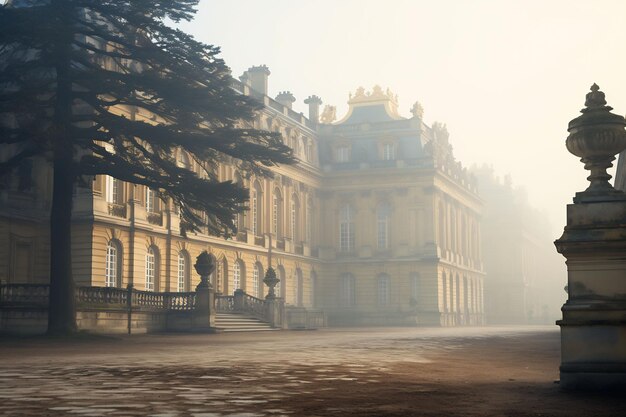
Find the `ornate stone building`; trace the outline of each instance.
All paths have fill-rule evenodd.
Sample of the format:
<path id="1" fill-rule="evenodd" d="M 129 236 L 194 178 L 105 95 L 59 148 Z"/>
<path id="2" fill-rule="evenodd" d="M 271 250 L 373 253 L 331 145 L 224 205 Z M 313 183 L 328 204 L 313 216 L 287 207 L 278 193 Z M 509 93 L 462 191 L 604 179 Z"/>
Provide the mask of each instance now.
<path id="1" fill-rule="evenodd" d="M 482 226 L 482 238 L 483 257 L 486 275 L 485 282 L 485 310 L 487 322 L 491 324 L 551 324 L 560 316 L 560 307 L 564 302 L 566 294 L 563 289 L 566 284 L 566 275 L 563 260 L 551 249 L 553 237 L 550 233 L 551 228 L 544 214 L 531 207 L 523 190 L 512 186 L 510 178 L 506 177 L 503 181 L 496 177 L 489 166 L 471 169 L 478 180 L 480 195 L 484 202 Z"/>
<path id="2" fill-rule="evenodd" d="M 131 282 L 136 288 L 155 291 L 186 291 L 194 288 L 199 279 L 192 271 L 192 260 L 205 249 L 214 256 L 218 266 L 211 278 L 218 292 L 230 293 L 239 288 L 254 296 L 264 297 L 263 276 L 268 266 L 268 249 L 272 246 L 272 263 L 281 281 L 277 292 L 290 305 L 327 310 L 330 324 L 390 324 L 413 323 L 439 325 L 472 324 L 483 323 L 483 274 L 480 249 L 480 218 L 482 206 L 476 191 L 476 183 L 453 157 L 445 126 L 435 122 L 431 128 L 422 121 L 422 108 L 416 102 L 411 119 L 399 116 L 396 97 L 376 86 L 370 94 L 361 88 L 349 100 L 350 110 L 342 120 L 334 123 L 334 109 L 328 106 L 320 116 L 321 99 L 313 95 L 305 101 L 309 107 L 309 118 L 291 109 L 295 98 L 288 92 L 282 92 L 273 100 L 267 90 L 269 71 L 265 66 L 252 67 L 232 86 L 241 93 L 255 97 L 265 105 L 254 121 L 255 128 L 280 132 L 300 161 L 296 165 L 276 167 L 274 178 L 257 178 L 236 170 L 227 160 L 215 169 L 219 179 L 241 182 L 250 190 L 250 210 L 237 219 L 240 231 L 236 237 L 227 240 L 200 233 L 181 235 L 176 207 L 149 189 L 104 176 L 85 179 L 85 185 L 76 189 L 72 227 L 74 276 L 79 285 L 124 287 Z M 48 218 L 51 184 L 48 166 L 42 161 L 34 161 L 8 180 L 0 192 L 0 279 L 4 282 L 46 282 L 48 278 Z M 181 152 L 174 156 L 180 166 L 198 170 L 197 163 Z M 133 109 L 120 108 L 130 118 L 151 118 Z"/>

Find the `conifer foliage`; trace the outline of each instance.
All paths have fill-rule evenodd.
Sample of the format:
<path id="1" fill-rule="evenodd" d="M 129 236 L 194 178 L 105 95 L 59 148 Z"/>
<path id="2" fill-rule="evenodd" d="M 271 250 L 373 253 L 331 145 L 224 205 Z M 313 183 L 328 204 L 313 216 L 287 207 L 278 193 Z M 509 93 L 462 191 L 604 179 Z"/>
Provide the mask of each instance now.
<path id="1" fill-rule="evenodd" d="M 49 333 L 67 333 L 75 330 L 70 232 L 73 189 L 77 182 L 98 175 L 109 175 L 120 180 L 153 188 L 163 199 L 171 199 L 181 210 L 181 229 L 194 230 L 204 226 L 214 234 L 229 235 L 236 231 L 234 216 L 246 207 L 247 193 L 239 184 L 218 181 L 213 169 L 218 162 L 229 161 L 249 173 L 269 175 L 268 166 L 294 162 L 290 148 L 283 144 L 280 135 L 247 127 L 260 104 L 232 89 L 229 69 L 219 57 L 219 48 L 204 44 L 166 23 L 191 20 L 199 0 L 13 0 L 0 7 L 0 146 L 12 146 L 13 156 L 0 162 L 0 174 L 11 172 L 26 159 L 36 156 L 47 158 L 53 168 L 53 195 L 50 219 L 51 233 L 51 266 Z M 205 172 L 196 173 L 177 163 L 175 156 L 182 148 Z"/>

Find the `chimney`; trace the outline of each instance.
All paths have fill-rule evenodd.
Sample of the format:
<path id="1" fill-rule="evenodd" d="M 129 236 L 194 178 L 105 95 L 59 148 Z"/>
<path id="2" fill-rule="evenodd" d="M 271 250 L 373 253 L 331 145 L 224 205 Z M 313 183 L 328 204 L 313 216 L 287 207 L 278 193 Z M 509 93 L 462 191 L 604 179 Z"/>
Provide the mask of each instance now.
<path id="1" fill-rule="evenodd" d="M 319 111 L 320 105 L 324 102 L 322 102 L 321 98 L 315 95 L 311 95 L 306 99 L 304 101 L 305 104 L 308 104 L 309 110 L 309 120 L 314 123 L 319 123 Z"/>
<path id="2" fill-rule="evenodd" d="M 251 88 L 262 94 L 267 95 L 268 93 L 268 76 L 270 75 L 270 71 L 267 66 L 263 65 L 259 66 L 254 66 L 249 68 L 245 74 L 247 74 L 247 79 L 249 80 L 249 84 Z"/>
<path id="3" fill-rule="evenodd" d="M 292 105 L 296 100 L 291 92 L 287 91 L 282 91 L 284 92 L 280 92 L 276 97 L 275 100 L 284 106 L 289 107 L 287 108 L 292 109 Z"/>

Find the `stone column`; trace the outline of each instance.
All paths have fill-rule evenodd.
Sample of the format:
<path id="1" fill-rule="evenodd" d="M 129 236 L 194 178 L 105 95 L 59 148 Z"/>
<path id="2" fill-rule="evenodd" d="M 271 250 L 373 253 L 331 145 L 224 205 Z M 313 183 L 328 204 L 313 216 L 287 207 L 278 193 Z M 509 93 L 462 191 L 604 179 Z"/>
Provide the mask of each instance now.
<path id="1" fill-rule="evenodd" d="M 605 170 L 610 167 L 615 155 L 626 148 L 626 122 L 623 117 L 610 113 L 611 107 L 607 106 L 602 92 L 595 83 L 587 97 L 583 114 L 569 123 L 566 145 L 569 151 L 579 157 L 591 174 L 588 178 L 591 184 L 584 192 L 577 193 L 573 204 L 567 205 L 567 225 L 562 236 L 555 243 L 557 250 L 567 259 L 568 273 L 568 299 L 562 308 L 563 319 L 557 322 L 561 329 L 561 365 L 560 369 L 561 385 L 564 389 L 602 389 L 626 386 L 626 194 L 613 188 L 608 180 L 612 177 Z"/>
<path id="2" fill-rule="evenodd" d="M 194 330 L 202 331 L 212 331 L 215 327 L 214 289 L 209 281 L 209 275 L 213 272 L 215 265 L 210 255 L 204 250 L 197 258 L 195 266 L 197 273 L 201 276 L 201 280 L 196 289 L 196 299 L 193 315 Z"/>

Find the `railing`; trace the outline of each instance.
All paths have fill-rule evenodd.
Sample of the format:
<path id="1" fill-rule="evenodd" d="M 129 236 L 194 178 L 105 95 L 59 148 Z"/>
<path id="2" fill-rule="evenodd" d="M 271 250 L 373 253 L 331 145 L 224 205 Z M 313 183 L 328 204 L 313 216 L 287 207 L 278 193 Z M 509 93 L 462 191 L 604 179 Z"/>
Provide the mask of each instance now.
<path id="1" fill-rule="evenodd" d="M 151 224 L 155 225 L 162 226 L 163 222 L 163 217 L 162 213 L 158 212 L 151 212 L 147 213 L 147 221 Z"/>
<path id="2" fill-rule="evenodd" d="M 326 327 L 326 316 L 323 310 L 308 310 L 304 308 L 290 307 L 285 310 L 287 328 L 292 329 L 316 329 Z"/>
<path id="3" fill-rule="evenodd" d="M 126 306 L 128 303 L 128 290 L 114 287 L 76 287 L 76 300 L 79 304 L 88 306 L 103 305 L 117 305 Z"/>
<path id="4" fill-rule="evenodd" d="M 6 284 L 4 285 L 0 285 L 0 305 L 26 305 L 38 307 L 47 307 L 49 298 L 49 285 L 45 284 Z"/>
<path id="5" fill-rule="evenodd" d="M 126 218 L 126 205 L 124 204 L 109 203 L 108 208 L 108 214 L 116 217 Z"/>
<path id="6" fill-rule="evenodd" d="M 258 318 L 262 319 L 266 319 L 266 313 L 265 304 L 264 300 L 257 298 L 247 294 L 243 293 L 242 308 L 241 306 L 242 312 L 246 313 Z"/>
<path id="7" fill-rule="evenodd" d="M 189 311 L 195 308 L 196 292 L 188 292 L 182 293 L 172 292 L 167 294 L 167 310 L 184 311 Z"/>
<path id="8" fill-rule="evenodd" d="M 221 312 L 225 313 L 237 311 L 235 309 L 234 296 L 225 296 L 217 295 L 215 298 L 215 308 L 217 312 Z"/>
<path id="9" fill-rule="evenodd" d="M 189 311 L 194 309 L 196 292 L 181 293 L 177 292 L 154 292 L 112 287 L 88 287 L 82 286 L 75 289 L 75 300 L 80 308 L 108 308 L 113 307 L 122 308 Z M 49 299 L 49 284 L 6 284 L 0 286 L 0 306 L 48 307 Z M 129 301 L 129 294 L 131 294 L 130 305 Z"/>

